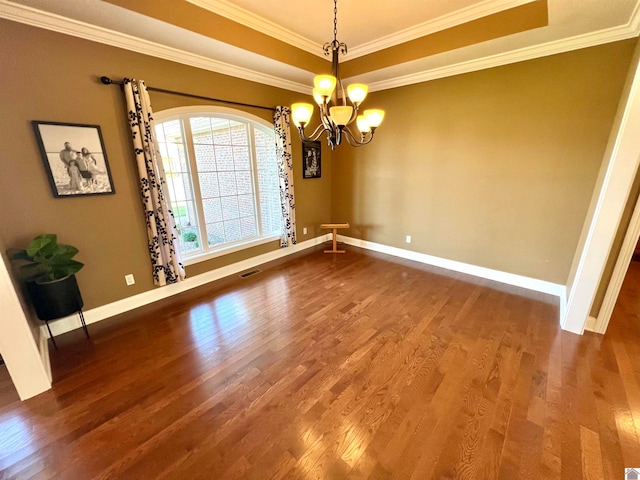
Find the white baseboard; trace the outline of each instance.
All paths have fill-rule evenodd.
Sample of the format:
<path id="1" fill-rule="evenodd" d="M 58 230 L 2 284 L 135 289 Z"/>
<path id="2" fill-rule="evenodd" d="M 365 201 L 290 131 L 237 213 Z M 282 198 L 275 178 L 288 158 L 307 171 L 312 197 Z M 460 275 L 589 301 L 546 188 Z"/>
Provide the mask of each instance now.
<path id="1" fill-rule="evenodd" d="M 52 381 L 52 377 L 50 361 L 49 355 L 48 336 L 48 332 L 44 329 L 41 328 L 39 331 L 38 348 L 45 371 L 50 383 Z"/>
<path id="2" fill-rule="evenodd" d="M 304 250 L 325 242 L 331 238 L 331 234 L 327 234 L 296 244 L 286 248 L 282 248 L 188 278 L 183 281 L 157 288 L 83 312 L 86 324 L 91 324 L 126 312 L 154 302 L 203 285 L 228 276 L 236 274 L 257 266 Z M 78 315 L 74 314 L 49 323 L 53 335 L 56 336 L 81 327 L 81 323 Z M 44 338 L 48 339 L 48 333 L 44 324 L 40 329 Z"/>
<path id="3" fill-rule="evenodd" d="M 420 253 L 341 235 L 338 235 L 338 240 L 346 244 L 391 255 L 450 270 L 475 276 L 556 296 L 560 298 L 560 318 L 563 317 L 566 306 L 566 286 L 550 282 L 482 267 Z"/>
<path id="4" fill-rule="evenodd" d="M 188 278 L 182 282 L 161 287 L 83 312 L 86 323 L 91 324 L 200 286 L 263 264 L 301 251 L 331 240 L 331 234 L 326 234 L 287 248 L 283 248 Z M 354 238 L 338 235 L 338 240 L 346 244 L 434 266 L 544 293 L 560 297 L 560 318 L 563 318 L 566 305 L 566 287 L 559 284 L 464 263 Z M 80 319 L 76 314 L 49 323 L 54 335 L 59 335 L 81 327 Z M 48 332 L 43 324 L 41 331 L 47 347 Z"/>
<path id="5" fill-rule="evenodd" d="M 565 316 L 566 315 L 567 305 L 567 294 L 566 287 L 563 287 L 563 290 L 560 296 L 559 318 L 559 322 L 561 326 L 563 325 Z"/>

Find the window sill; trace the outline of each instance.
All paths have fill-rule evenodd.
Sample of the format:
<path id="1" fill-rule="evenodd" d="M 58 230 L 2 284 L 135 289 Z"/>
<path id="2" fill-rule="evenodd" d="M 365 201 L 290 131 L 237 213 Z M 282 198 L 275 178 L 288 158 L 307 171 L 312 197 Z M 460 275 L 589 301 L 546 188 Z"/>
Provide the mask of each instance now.
<path id="1" fill-rule="evenodd" d="M 202 262 L 256 246 L 272 242 L 281 238 L 281 235 L 272 235 L 267 237 L 263 237 L 223 247 L 214 251 L 210 251 L 183 258 L 182 264 L 187 266 Z"/>

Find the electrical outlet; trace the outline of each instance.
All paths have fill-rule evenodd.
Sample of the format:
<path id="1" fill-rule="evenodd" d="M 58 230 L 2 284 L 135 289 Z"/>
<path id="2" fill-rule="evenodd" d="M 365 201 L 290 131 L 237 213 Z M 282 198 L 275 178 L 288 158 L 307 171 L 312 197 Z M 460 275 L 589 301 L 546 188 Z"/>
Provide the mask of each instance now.
<path id="1" fill-rule="evenodd" d="M 130 286 L 134 284 L 135 284 L 135 279 L 133 274 L 128 274 L 126 275 L 125 276 L 125 280 L 127 285 Z"/>
<path id="2" fill-rule="evenodd" d="M 307 233 L 307 227 L 304 227 L 303 230 L 303 234 L 306 235 Z"/>
<path id="3" fill-rule="evenodd" d="M 407 244 L 410 244 L 412 239 L 411 236 L 412 235 L 407 235 L 405 240 Z"/>

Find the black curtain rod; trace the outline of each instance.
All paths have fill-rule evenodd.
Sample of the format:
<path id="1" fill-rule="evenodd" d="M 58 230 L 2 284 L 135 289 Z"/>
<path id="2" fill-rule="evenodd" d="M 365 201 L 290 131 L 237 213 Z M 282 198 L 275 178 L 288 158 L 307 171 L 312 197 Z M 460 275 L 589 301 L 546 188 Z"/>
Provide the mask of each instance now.
<path id="1" fill-rule="evenodd" d="M 193 98 L 204 100 L 213 101 L 228 104 L 262 109 L 271 111 L 275 111 L 275 107 L 269 107 L 232 101 L 197 95 L 181 92 L 147 86 L 147 90 L 152 91 Z M 114 80 L 106 76 L 101 76 L 100 80 L 104 85 L 109 85 L 113 84 L 122 86 L 125 82 Z"/>

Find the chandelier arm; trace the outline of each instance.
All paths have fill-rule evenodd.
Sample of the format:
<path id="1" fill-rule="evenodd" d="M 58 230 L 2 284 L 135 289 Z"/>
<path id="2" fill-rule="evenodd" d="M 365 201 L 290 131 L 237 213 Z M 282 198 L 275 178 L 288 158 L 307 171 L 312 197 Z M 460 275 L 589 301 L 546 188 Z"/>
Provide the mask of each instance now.
<path id="1" fill-rule="evenodd" d="M 338 82 L 340 89 L 341 96 L 342 98 L 342 102 L 343 106 L 347 106 L 347 95 L 345 94 L 345 90 L 341 79 L 339 79 Z"/>
<path id="2" fill-rule="evenodd" d="M 329 112 L 328 105 L 325 105 L 320 115 L 321 123 L 326 130 L 331 130 L 335 127 L 334 126 L 331 120 Z"/>
<path id="3" fill-rule="evenodd" d="M 370 131 L 368 135 L 362 133 L 359 141 L 355 135 L 346 125 L 343 129 L 344 135 L 350 145 L 355 147 L 359 147 L 368 144 L 372 141 L 374 132 Z"/>
<path id="4" fill-rule="evenodd" d="M 357 147 L 364 145 L 364 143 L 356 138 L 352 131 L 346 126 L 345 125 L 342 130 L 347 141 L 348 144 L 352 146 Z"/>
<path id="5" fill-rule="evenodd" d="M 357 119 L 358 113 L 358 107 L 355 103 L 351 102 L 350 103 L 352 104 L 353 108 L 352 114 L 347 124 L 348 125 L 352 123 Z"/>
<path id="6" fill-rule="evenodd" d="M 303 141 L 311 141 L 312 139 L 311 137 L 307 137 L 304 132 L 304 127 L 300 126 L 297 127 L 297 128 L 299 136 L 302 142 Z"/>
<path id="7" fill-rule="evenodd" d="M 302 126 L 298 127 L 299 135 L 302 141 L 313 141 L 317 140 L 321 136 L 323 132 L 328 131 L 325 125 L 321 124 L 316 127 L 316 129 L 308 136 L 304 133 L 304 129 Z"/>

